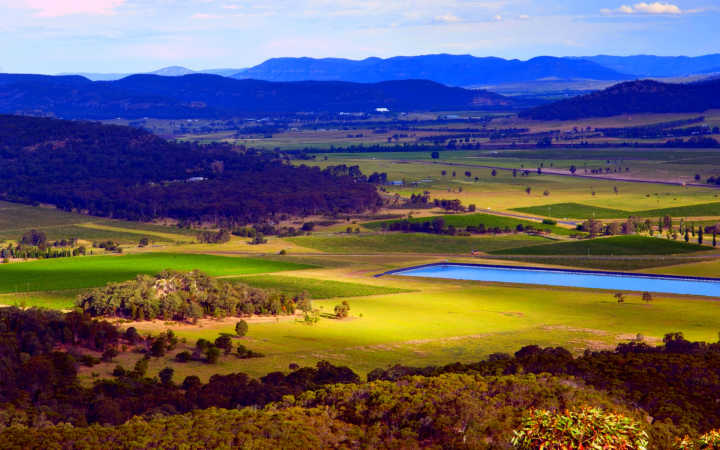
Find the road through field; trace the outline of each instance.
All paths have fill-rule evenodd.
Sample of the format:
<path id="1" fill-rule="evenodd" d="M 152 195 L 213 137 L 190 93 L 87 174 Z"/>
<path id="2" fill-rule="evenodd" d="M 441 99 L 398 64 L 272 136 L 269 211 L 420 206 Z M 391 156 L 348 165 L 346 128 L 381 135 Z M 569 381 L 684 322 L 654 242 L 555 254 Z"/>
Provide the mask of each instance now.
<path id="1" fill-rule="evenodd" d="M 671 186 L 696 187 L 715 189 L 720 189 L 720 185 L 678 182 L 673 181 L 649 179 L 601 176 L 578 174 L 572 174 L 566 171 L 561 171 L 554 169 L 548 169 L 542 168 L 542 175 L 548 175 L 590 179 L 599 180 L 650 184 L 655 184 Z M 458 163 L 443 161 L 397 160 L 403 163 L 416 163 L 430 165 L 436 165 L 490 169 L 506 171 L 511 171 L 515 170 L 522 171 L 527 170 L 533 173 L 535 170 L 511 168 L 497 166 L 481 165 L 465 163 Z"/>

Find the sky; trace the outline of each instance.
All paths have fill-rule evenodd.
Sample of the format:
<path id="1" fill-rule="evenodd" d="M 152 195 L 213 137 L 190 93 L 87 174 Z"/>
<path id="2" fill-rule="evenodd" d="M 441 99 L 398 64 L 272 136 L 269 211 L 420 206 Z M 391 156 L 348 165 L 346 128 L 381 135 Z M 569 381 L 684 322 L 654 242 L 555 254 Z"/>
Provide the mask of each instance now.
<path id="1" fill-rule="evenodd" d="M 684 0 L 637 2 L 615 0 L 263 0 L 0 0 L 0 72 L 27 73 L 97 72 L 104 73 L 125 73 L 149 71 L 174 64 L 196 69 L 250 67 L 272 57 L 292 56 L 361 58 L 443 53 L 526 59 L 541 55 L 566 56 L 651 54 L 692 56 L 720 52 L 720 0 Z"/>

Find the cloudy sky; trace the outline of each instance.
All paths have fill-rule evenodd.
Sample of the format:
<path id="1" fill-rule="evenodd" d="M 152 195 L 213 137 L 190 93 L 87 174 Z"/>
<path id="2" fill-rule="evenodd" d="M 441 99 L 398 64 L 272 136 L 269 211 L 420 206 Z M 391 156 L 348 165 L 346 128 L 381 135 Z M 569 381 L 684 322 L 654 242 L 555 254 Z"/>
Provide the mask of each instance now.
<path id="1" fill-rule="evenodd" d="M 250 0 L 0 0 L 0 71 L 44 73 L 75 72 L 132 72 L 147 71 L 170 65 L 181 65 L 194 69 L 248 67 L 271 57 L 295 56 L 364 58 L 435 53 L 451 53 L 526 59 L 538 55 L 575 56 L 601 54 L 628 54 L 695 55 L 720 52 L 720 2 L 716 0 L 684 0 L 637 2 L 618 0 Z"/>

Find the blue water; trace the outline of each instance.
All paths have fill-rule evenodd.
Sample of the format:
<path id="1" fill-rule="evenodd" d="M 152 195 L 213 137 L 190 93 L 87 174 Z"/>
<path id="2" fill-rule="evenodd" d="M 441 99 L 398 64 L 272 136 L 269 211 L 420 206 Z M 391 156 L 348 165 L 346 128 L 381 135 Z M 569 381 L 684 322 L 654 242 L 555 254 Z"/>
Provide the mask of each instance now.
<path id="1" fill-rule="evenodd" d="M 477 265 L 461 265 L 440 264 L 392 272 L 393 275 L 435 278 L 527 284 L 600 289 L 619 291 L 635 291 L 720 297 L 720 280 L 704 280 L 677 278 L 652 277 L 624 274 L 576 272 L 525 268 L 497 267 Z"/>

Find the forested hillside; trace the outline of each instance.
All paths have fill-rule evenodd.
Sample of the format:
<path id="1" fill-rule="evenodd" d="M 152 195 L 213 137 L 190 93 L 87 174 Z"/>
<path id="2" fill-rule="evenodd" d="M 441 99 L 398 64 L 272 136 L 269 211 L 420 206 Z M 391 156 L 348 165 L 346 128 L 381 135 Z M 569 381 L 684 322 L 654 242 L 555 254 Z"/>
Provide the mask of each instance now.
<path id="1" fill-rule="evenodd" d="M 720 80 L 716 80 L 687 84 L 671 84 L 648 80 L 644 80 L 618 84 L 605 90 L 536 107 L 520 113 L 521 117 L 540 120 L 569 120 L 590 117 L 601 117 L 625 114 L 652 113 L 678 113 L 701 112 L 711 109 L 720 108 Z"/>
<path id="2" fill-rule="evenodd" d="M 151 75 L 135 75 L 114 81 L 93 81 L 77 76 L 52 77 L 48 76 L 0 74 L 0 113 L 17 114 L 49 115 L 69 119 L 154 118 L 182 119 L 191 118 L 227 118 L 253 114 L 312 112 L 369 112 L 381 107 L 402 111 L 459 110 L 515 106 L 514 100 L 486 91 L 448 87 L 432 81 L 416 80 L 400 80 L 369 84 L 332 81 L 273 82 L 254 80 L 242 80 L 207 74 L 196 74 L 174 77 Z"/>
<path id="3" fill-rule="evenodd" d="M 347 170 L 322 171 L 318 168 L 294 167 L 266 155 L 252 152 L 242 152 L 225 145 L 200 146 L 184 143 L 172 143 L 144 131 L 133 128 L 49 119 L 14 116 L 0 116 L 0 165 L 4 169 L 0 181 L 0 199 L 25 203 L 49 203 L 67 211 L 75 210 L 93 215 L 146 221 L 164 217 L 187 221 L 210 222 L 230 225 L 262 221 L 280 214 L 303 215 L 325 213 L 362 211 L 377 206 L 379 199 L 374 186 L 368 184 L 363 176 Z"/>

